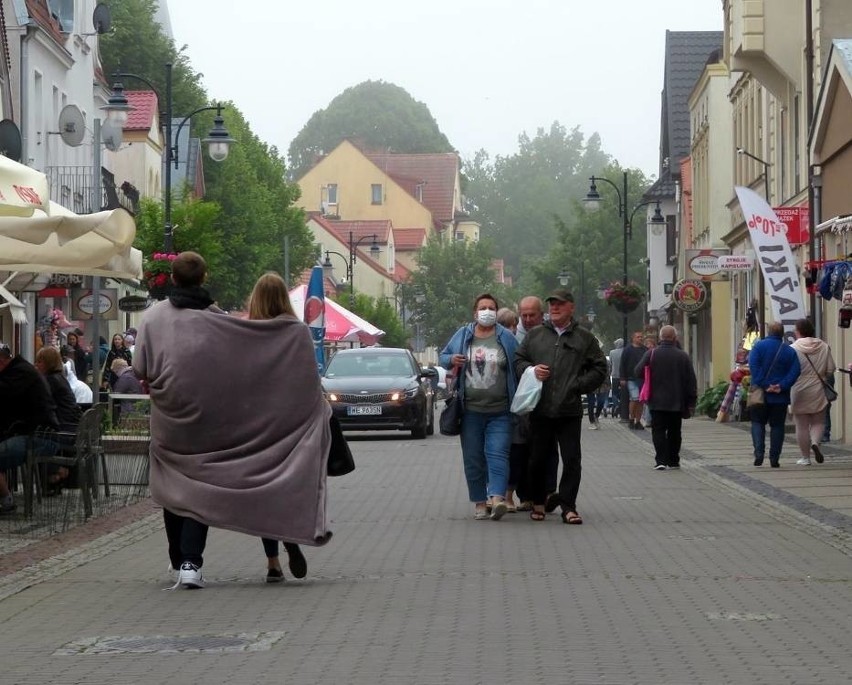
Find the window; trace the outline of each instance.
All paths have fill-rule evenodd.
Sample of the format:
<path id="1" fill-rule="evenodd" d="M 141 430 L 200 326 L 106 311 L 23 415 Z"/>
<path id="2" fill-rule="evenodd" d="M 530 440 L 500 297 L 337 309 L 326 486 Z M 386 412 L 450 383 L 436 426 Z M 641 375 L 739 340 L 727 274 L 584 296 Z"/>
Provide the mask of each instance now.
<path id="1" fill-rule="evenodd" d="M 371 184 L 371 201 L 373 205 L 381 205 L 383 200 L 382 185 L 380 184 Z"/>
<path id="2" fill-rule="evenodd" d="M 338 205 L 338 186 L 335 182 L 335 184 L 327 184 L 327 203 L 330 205 Z"/>

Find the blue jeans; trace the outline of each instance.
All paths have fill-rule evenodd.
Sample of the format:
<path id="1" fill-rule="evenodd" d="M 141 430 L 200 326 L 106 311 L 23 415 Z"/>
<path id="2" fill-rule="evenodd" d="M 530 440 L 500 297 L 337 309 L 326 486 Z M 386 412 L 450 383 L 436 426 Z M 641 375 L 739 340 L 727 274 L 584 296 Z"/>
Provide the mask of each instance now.
<path id="1" fill-rule="evenodd" d="M 754 450 L 755 464 L 762 464 L 765 453 L 765 441 L 766 425 L 768 421 L 770 428 L 770 437 L 769 458 L 771 464 L 778 464 L 785 436 L 785 424 L 787 409 L 787 404 L 765 404 L 758 407 L 753 407 L 749 409 L 751 421 L 751 433 Z"/>
<path id="2" fill-rule="evenodd" d="M 470 502 L 485 502 L 489 496 L 504 497 L 507 489 L 509 470 L 509 458 L 513 429 L 512 419 L 510 412 L 492 413 L 482 413 L 466 409 L 463 415 L 460 435 L 465 475 L 468 487 Z"/>
<path id="3" fill-rule="evenodd" d="M 31 437 L 27 435 L 19 435 L 8 438 L 0 443 L 0 471 L 10 470 L 19 466 L 25 463 L 27 459 L 27 452 L 30 446 Z M 39 454 L 46 454 L 55 453 L 58 448 L 57 442 L 40 438 L 32 438 L 33 442 L 33 449 Z"/>

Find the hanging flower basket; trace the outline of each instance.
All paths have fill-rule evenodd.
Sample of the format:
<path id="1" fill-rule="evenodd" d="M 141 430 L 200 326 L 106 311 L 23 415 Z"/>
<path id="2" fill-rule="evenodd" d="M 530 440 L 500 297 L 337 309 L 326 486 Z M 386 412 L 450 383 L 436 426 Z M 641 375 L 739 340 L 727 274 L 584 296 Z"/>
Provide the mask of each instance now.
<path id="1" fill-rule="evenodd" d="M 638 308 L 644 296 L 644 291 L 636 282 L 630 281 L 625 285 L 618 281 L 611 283 L 604 293 L 604 298 L 607 304 L 614 307 L 618 311 L 623 314 L 630 313 Z"/>
<path id="2" fill-rule="evenodd" d="M 174 253 L 154 253 L 146 261 L 144 273 L 144 278 L 151 298 L 161 300 L 168 297 L 172 289 L 171 274 L 172 262 L 176 259 L 178 255 Z"/>

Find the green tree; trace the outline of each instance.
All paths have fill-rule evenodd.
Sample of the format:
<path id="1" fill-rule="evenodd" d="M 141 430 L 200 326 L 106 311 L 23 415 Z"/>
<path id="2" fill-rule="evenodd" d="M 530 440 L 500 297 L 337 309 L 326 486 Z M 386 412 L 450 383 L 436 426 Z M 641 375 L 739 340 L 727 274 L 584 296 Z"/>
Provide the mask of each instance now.
<path id="1" fill-rule="evenodd" d="M 500 300 L 501 304 L 505 301 L 506 289 L 495 281 L 495 275 L 492 269 L 492 250 L 488 242 L 476 242 L 454 241 L 445 245 L 438 237 L 432 237 L 418 256 L 419 270 L 413 273 L 410 281 L 403 290 L 405 309 L 412 312 L 411 322 L 419 325 L 427 345 L 442 347 L 459 326 L 472 320 L 472 309 L 476 296 L 488 291 Z"/>
<path id="2" fill-rule="evenodd" d="M 575 200 L 585 195 L 588 188 L 588 176 L 601 173 L 610 163 L 610 157 L 601 151 L 599 135 L 593 134 L 586 142 L 578 127 L 569 130 L 555 121 L 548 130 L 540 128 L 532 139 L 525 133 L 519 136 L 519 148 L 517 153 L 492 159 L 485 151 L 480 151 L 465 165 L 467 210 L 481 222 L 483 235 L 493 240 L 496 254 L 504 258 L 508 274 L 516 280 L 524 274 L 521 265 L 524 258 L 541 258 L 555 246 L 557 239 L 553 217 L 560 216 L 573 223 L 573 208 Z"/>
<path id="3" fill-rule="evenodd" d="M 104 73 L 111 84 L 112 75 L 117 72 L 133 73 L 143 77 L 152 83 L 165 98 L 166 87 L 165 64 L 173 63 L 172 83 L 173 111 L 175 116 L 184 115 L 207 103 L 207 95 L 201 83 L 201 76 L 192 67 L 184 45 L 179 50 L 170 38 L 164 34 L 161 27 L 154 18 L 158 2 L 154 0 L 113 0 L 110 4 L 112 19 L 112 31 L 99 37 L 99 50 Z M 143 83 L 122 79 L 127 90 L 148 88 Z M 161 109 L 166 104 L 160 103 Z"/>
<path id="4" fill-rule="evenodd" d="M 315 112 L 291 143 L 288 153 L 292 176 L 297 179 L 308 170 L 318 156 L 330 152 L 345 138 L 356 140 L 369 148 L 388 150 L 401 153 L 429 153 L 454 151 L 425 104 L 415 100 L 401 87 L 382 81 L 367 81 L 347 89 L 334 98 L 326 108 Z"/>
<path id="5" fill-rule="evenodd" d="M 398 347 L 407 348 L 409 344 L 409 336 L 394 308 L 388 300 L 381 298 L 375 299 L 361 293 L 356 293 L 354 306 L 352 307 L 347 295 L 340 304 L 386 333 L 379 340 L 379 344 L 385 347 Z"/>

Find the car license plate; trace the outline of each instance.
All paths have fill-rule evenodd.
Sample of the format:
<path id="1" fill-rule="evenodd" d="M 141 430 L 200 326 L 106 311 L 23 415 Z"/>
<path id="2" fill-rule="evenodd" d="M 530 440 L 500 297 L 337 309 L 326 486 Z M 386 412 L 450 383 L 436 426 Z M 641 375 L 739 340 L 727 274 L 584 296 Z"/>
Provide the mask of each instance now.
<path id="1" fill-rule="evenodd" d="M 378 405 L 363 405 L 359 406 L 350 406 L 346 409 L 349 416 L 374 415 L 382 415 L 382 407 Z"/>

